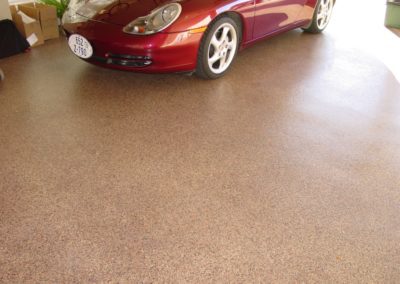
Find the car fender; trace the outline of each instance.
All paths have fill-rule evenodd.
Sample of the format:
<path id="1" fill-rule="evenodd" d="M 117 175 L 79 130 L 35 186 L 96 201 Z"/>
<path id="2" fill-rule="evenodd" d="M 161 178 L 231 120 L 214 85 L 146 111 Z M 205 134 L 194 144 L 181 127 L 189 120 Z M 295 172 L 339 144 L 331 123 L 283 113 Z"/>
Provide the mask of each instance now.
<path id="1" fill-rule="evenodd" d="M 163 31 L 167 33 L 172 33 L 188 31 L 200 32 L 204 32 L 207 27 L 212 23 L 215 18 L 222 14 L 234 13 L 240 16 L 242 29 L 242 38 L 246 41 L 251 39 L 252 32 L 254 21 L 254 0 L 226 0 L 220 1 L 205 0 L 201 1 L 182 1 L 182 13 L 178 20 L 166 30 Z"/>

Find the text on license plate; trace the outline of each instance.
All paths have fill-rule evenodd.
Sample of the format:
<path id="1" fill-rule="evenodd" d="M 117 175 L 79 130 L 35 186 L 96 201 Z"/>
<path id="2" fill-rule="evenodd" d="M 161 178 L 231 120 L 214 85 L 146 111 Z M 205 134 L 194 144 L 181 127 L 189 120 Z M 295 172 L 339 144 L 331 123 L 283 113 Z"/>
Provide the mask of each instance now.
<path id="1" fill-rule="evenodd" d="M 69 46 L 73 53 L 79 57 L 86 59 L 91 57 L 93 54 L 93 49 L 90 43 L 86 38 L 82 36 L 77 34 L 74 34 L 69 37 L 68 42 Z"/>

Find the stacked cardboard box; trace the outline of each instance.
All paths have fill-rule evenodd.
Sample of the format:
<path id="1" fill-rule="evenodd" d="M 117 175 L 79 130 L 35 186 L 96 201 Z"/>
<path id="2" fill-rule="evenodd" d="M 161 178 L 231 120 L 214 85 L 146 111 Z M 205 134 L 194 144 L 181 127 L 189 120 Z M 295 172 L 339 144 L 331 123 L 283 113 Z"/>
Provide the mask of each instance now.
<path id="1" fill-rule="evenodd" d="M 0 20 L 9 19 L 11 20 L 11 14 L 8 8 L 9 4 L 8 5 L 8 0 L 0 0 Z"/>
<path id="2" fill-rule="evenodd" d="M 56 8 L 53 6 L 35 3 L 29 3 L 16 6 L 10 6 L 12 17 L 18 29 L 28 40 L 28 41 L 33 47 L 44 43 L 44 39 L 45 40 L 51 39 L 59 37 L 58 21 L 57 20 Z"/>
<path id="3" fill-rule="evenodd" d="M 44 40 L 51 39 L 59 37 L 59 32 L 58 28 L 57 15 L 56 8 L 53 6 L 36 3 L 29 3 L 27 4 L 19 5 L 19 9 L 27 15 L 35 19 L 40 23 L 43 36 Z"/>
<path id="4" fill-rule="evenodd" d="M 31 46 L 35 47 L 44 43 L 44 40 L 41 28 L 39 22 L 34 19 L 29 17 L 23 13 L 20 12 L 16 6 L 11 6 L 10 8 L 13 20 L 16 26 L 19 31 L 28 41 Z"/>

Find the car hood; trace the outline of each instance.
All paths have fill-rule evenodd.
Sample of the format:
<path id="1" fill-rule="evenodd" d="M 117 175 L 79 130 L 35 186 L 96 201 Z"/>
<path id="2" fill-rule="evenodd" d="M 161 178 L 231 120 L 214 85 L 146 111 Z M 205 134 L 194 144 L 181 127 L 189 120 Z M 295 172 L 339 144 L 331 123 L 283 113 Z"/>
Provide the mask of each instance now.
<path id="1" fill-rule="evenodd" d="M 128 24 L 137 18 L 148 15 L 153 10 L 165 4 L 173 2 L 177 2 L 181 4 L 183 8 L 182 14 L 176 23 L 167 30 L 170 31 L 181 31 L 202 26 L 208 21 L 205 18 L 212 7 L 210 0 L 183 0 L 179 1 L 163 0 L 88 0 L 85 5 L 79 7 L 79 9 L 74 9 L 74 4 L 70 5 L 70 9 L 81 16 L 89 19 L 95 21 L 124 26 Z"/>

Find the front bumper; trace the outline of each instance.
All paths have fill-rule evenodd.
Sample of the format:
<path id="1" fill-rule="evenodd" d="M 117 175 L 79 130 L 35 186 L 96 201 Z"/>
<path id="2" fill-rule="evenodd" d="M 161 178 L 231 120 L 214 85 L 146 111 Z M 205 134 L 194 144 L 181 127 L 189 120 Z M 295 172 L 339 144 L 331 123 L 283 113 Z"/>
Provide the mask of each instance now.
<path id="1" fill-rule="evenodd" d="M 203 33 L 191 33 L 190 31 L 175 33 L 161 33 L 145 36 L 132 35 L 124 33 L 121 26 L 107 23 L 88 21 L 88 22 L 76 24 L 64 24 L 63 27 L 68 38 L 72 34 L 79 34 L 85 37 L 91 44 L 93 48 L 93 56 L 85 61 L 108 68 L 149 73 L 183 72 L 195 70 L 196 66 L 198 52 Z"/>

